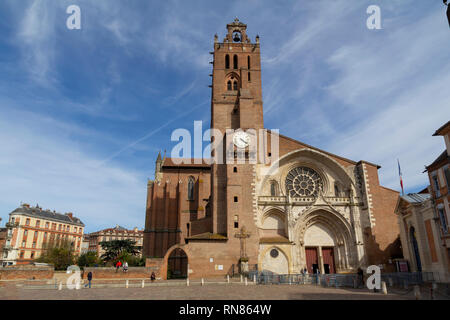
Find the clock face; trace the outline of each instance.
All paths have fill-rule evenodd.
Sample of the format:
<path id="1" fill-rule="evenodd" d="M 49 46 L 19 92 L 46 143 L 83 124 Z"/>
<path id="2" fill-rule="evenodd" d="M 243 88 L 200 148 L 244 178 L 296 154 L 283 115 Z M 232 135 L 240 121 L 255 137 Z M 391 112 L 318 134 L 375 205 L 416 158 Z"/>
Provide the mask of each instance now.
<path id="1" fill-rule="evenodd" d="M 250 136 L 246 133 L 242 131 L 238 131 L 240 132 L 236 132 L 233 137 L 233 142 L 237 148 L 244 148 L 248 146 L 250 142 Z"/>

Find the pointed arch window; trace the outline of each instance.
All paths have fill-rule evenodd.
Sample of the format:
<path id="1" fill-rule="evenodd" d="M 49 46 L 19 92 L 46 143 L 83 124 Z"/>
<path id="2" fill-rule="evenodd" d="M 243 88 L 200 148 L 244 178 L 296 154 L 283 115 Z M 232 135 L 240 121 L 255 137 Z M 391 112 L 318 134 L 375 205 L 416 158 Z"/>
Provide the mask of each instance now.
<path id="1" fill-rule="evenodd" d="M 225 56 L 225 68 L 228 69 L 230 68 L 230 58 L 228 54 Z"/>
<path id="2" fill-rule="evenodd" d="M 234 81 L 233 84 L 233 90 L 238 90 L 238 85 L 237 81 Z"/>
<path id="3" fill-rule="evenodd" d="M 233 58 L 233 67 L 234 69 L 238 69 L 238 59 L 237 55 L 234 55 Z"/>
<path id="4" fill-rule="evenodd" d="M 195 180 L 194 177 L 190 176 L 188 180 L 188 200 L 194 200 L 194 184 Z"/>
<path id="5" fill-rule="evenodd" d="M 232 82 L 229 80 L 227 83 L 227 90 L 230 91 L 232 90 Z"/>

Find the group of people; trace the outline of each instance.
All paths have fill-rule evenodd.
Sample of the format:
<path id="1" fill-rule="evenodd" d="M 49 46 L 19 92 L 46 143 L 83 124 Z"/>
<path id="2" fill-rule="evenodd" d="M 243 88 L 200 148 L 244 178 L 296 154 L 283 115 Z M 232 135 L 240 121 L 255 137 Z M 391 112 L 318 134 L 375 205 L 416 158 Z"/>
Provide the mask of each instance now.
<path id="1" fill-rule="evenodd" d="M 128 265 L 127 261 L 124 262 L 122 266 L 122 262 L 119 260 L 116 264 L 116 271 L 117 273 L 121 266 L 123 267 L 123 272 L 127 272 L 128 270 Z"/>

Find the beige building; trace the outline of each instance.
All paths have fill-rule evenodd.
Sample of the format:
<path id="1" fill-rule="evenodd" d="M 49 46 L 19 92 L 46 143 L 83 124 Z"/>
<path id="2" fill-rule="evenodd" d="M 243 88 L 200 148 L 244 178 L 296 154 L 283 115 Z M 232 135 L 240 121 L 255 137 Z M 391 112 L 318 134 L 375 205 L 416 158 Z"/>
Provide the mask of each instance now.
<path id="1" fill-rule="evenodd" d="M 72 213 L 67 213 L 63 214 L 48 210 L 44 210 L 38 206 L 32 208 L 29 204 L 24 204 L 9 214 L 9 220 L 5 225 L 7 229 L 6 234 L 6 240 L 1 253 L 0 264 L 3 266 L 19 264 L 28 264 L 40 256 L 43 249 L 43 245 L 51 241 L 69 241 L 72 245 L 76 255 L 80 255 L 82 236 L 83 238 L 84 225 L 79 218 L 74 217 Z"/>
<path id="2" fill-rule="evenodd" d="M 136 226 L 134 229 L 129 230 L 116 224 L 115 228 L 110 228 L 91 233 L 88 235 L 89 239 L 89 244 L 88 251 L 92 252 L 96 252 L 99 257 L 104 253 L 104 251 L 101 246 L 100 243 L 104 241 L 123 240 L 131 240 L 135 241 L 139 251 L 142 251 L 143 237 L 143 230 L 139 230 Z"/>
<path id="3" fill-rule="evenodd" d="M 440 243 L 441 236 L 440 235 L 439 218 L 434 208 L 430 193 L 417 193 L 400 196 L 397 206 L 396 211 L 398 218 L 400 230 L 400 234 L 404 258 L 408 261 L 410 272 L 433 272 L 437 278 L 442 281 L 448 281 L 449 277 L 447 263 L 447 254 L 445 249 Z"/>

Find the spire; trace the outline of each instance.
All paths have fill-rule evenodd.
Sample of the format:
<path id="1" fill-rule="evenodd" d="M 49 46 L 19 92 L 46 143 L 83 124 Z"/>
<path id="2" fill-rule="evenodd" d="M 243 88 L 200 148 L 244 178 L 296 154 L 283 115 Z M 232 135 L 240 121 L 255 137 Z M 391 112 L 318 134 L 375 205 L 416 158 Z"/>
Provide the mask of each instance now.
<path id="1" fill-rule="evenodd" d="M 161 155 L 161 151 L 159 151 L 156 162 L 158 162 L 162 160 Z"/>

